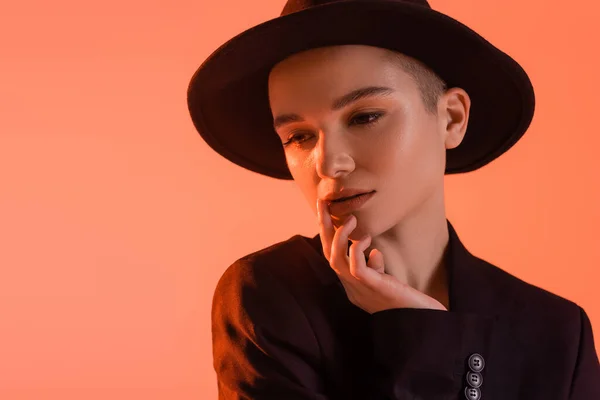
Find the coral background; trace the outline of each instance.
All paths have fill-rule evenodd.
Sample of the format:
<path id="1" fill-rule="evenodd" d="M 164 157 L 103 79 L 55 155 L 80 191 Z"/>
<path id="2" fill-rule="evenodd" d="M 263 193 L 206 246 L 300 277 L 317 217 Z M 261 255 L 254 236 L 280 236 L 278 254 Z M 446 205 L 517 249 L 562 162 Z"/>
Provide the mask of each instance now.
<path id="1" fill-rule="evenodd" d="M 227 39 L 252 26 L 279 15 L 285 1 L 147 1 L 1 0 L 0 40 L 0 400 L 216 399 L 216 378 L 212 367 L 210 308 L 214 286 L 225 269 L 237 258 L 299 233 L 310 237 L 317 233 L 316 220 L 294 183 L 275 180 L 242 169 L 215 154 L 194 130 L 185 105 L 188 80 L 203 60 Z M 600 137 L 598 126 L 600 53 L 592 50 L 600 38 L 597 27 L 600 6 L 595 1 L 583 0 L 568 8 L 560 1 L 431 0 L 432 7 L 464 22 L 520 62 L 533 81 L 537 96 L 536 114 L 529 130 L 518 144 L 499 159 L 478 171 L 446 178 L 448 216 L 467 247 L 478 256 L 531 283 L 580 304 L 592 320 L 597 348 L 600 343 L 600 234 Z"/>

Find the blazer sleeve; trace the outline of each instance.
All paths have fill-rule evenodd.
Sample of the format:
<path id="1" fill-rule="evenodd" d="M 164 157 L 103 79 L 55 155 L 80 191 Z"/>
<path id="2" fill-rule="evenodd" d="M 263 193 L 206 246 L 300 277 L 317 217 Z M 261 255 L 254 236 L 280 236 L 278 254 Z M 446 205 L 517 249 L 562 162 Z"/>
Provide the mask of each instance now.
<path id="1" fill-rule="evenodd" d="M 570 400 L 600 399 L 600 366 L 597 353 L 595 349 L 594 338 L 591 323 L 586 313 L 583 308 L 579 307 L 580 315 L 579 321 L 580 327 L 579 345 L 577 359 L 571 385 Z"/>
<path id="2" fill-rule="evenodd" d="M 292 400 L 328 400 L 323 393 L 323 383 L 319 369 L 320 357 L 319 346 L 307 319 L 293 295 L 262 265 L 251 265 L 248 260 L 240 259 L 229 267 L 218 282 L 214 294 L 211 314 L 213 353 L 213 365 L 216 372 L 219 400 L 262 400 L 278 398 Z"/>

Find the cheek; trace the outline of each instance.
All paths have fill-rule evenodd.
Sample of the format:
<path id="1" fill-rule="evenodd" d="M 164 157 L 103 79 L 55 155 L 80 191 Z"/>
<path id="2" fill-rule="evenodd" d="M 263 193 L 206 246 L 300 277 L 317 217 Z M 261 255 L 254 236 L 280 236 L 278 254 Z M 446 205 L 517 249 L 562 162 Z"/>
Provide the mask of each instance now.
<path id="1" fill-rule="evenodd" d="M 299 187 L 303 189 L 310 184 L 314 184 L 315 166 L 310 157 L 308 157 L 303 153 L 294 154 L 293 151 L 291 155 L 286 154 L 286 162 L 292 176 L 292 177 Z"/>
<path id="2" fill-rule="evenodd" d="M 294 184 L 300 191 L 313 209 L 316 210 L 316 204 L 314 204 L 318 196 L 317 188 L 318 186 L 318 178 L 314 169 L 314 167 L 303 167 L 303 163 L 297 163 L 300 165 L 293 165 L 288 162 L 288 167 L 292 176 Z"/>
<path id="3" fill-rule="evenodd" d="M 390 186 L 394 186 L 403 191 L 407 188 L 417 189 L 430 184 L 440 173 L 443 177 L 444 161 L 439 148 L 440 144 L 436 142 L 433 131 L 434 127 L 423 124 L 419 124 L 414 120 L 405 120 L 404 124 L 400 121 L 394 121 L 377 142 L 373 143 L 371 156 L 373 172 L 387 180 Z"/>
<path id="4" fill-rule="evenodd" d="M 286 153 L 286 161 L 287 165 L 290 170 L 291 174 L 293 175 L 299 171 L 301 166 L 301 163 L 299 158 L 298 157 L 290 156 Z"/>
<path id="5" fill-rule="evenodd" d="M 372 169 L 380 176 L 395 175 L 398 170 L 403 170 L 410 162 L 411 145 L 413 145 L 410 132 L 406 128 L 396 121 L 392 121 L 384 127 L 367 146 L 364 146 L 364 150 L 368 152 L 367 156 L 370 161 Z"/>

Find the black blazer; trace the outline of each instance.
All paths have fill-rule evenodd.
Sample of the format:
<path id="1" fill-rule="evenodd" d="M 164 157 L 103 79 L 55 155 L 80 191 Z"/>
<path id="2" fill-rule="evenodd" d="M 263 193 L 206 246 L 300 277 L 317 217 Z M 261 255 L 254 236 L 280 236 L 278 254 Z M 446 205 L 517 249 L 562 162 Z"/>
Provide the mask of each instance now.
<path id="1" fill-rule="evenodd" d="M 297 235 L 237 260 L 224 272 L 215 289 L 212 306 L 213 365 L 217 375 L 219 399 L 356 400 L 384 399 L 405 400 L 477 399 L 488 400 L 600 400 L 600 369 L 590 322 L 584 310 L 575 303 L 532 285 L 469 253 L 448 220 L 450 240 L 445 254 L 449 275 L 449 311 L 407 308 L 392 309 L 370 314 L 350 303 L 338 278 L 323 255 L 319 235 L 309 238 Z"/>

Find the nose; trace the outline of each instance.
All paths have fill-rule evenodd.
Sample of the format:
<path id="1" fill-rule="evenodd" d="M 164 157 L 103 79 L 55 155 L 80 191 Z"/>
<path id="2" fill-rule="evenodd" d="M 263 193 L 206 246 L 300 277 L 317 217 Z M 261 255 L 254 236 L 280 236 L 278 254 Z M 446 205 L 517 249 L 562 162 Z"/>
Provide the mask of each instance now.
<path id="1" fill-rule="evenodd" d="M 324 135 L 320 132 L 315 150 L 315 162 L 318 175 L 322 178 L 336 178 L 341 175 L 348 174 L 356 168 L 349 144 L 343 139 L 342 135 Z"/>

